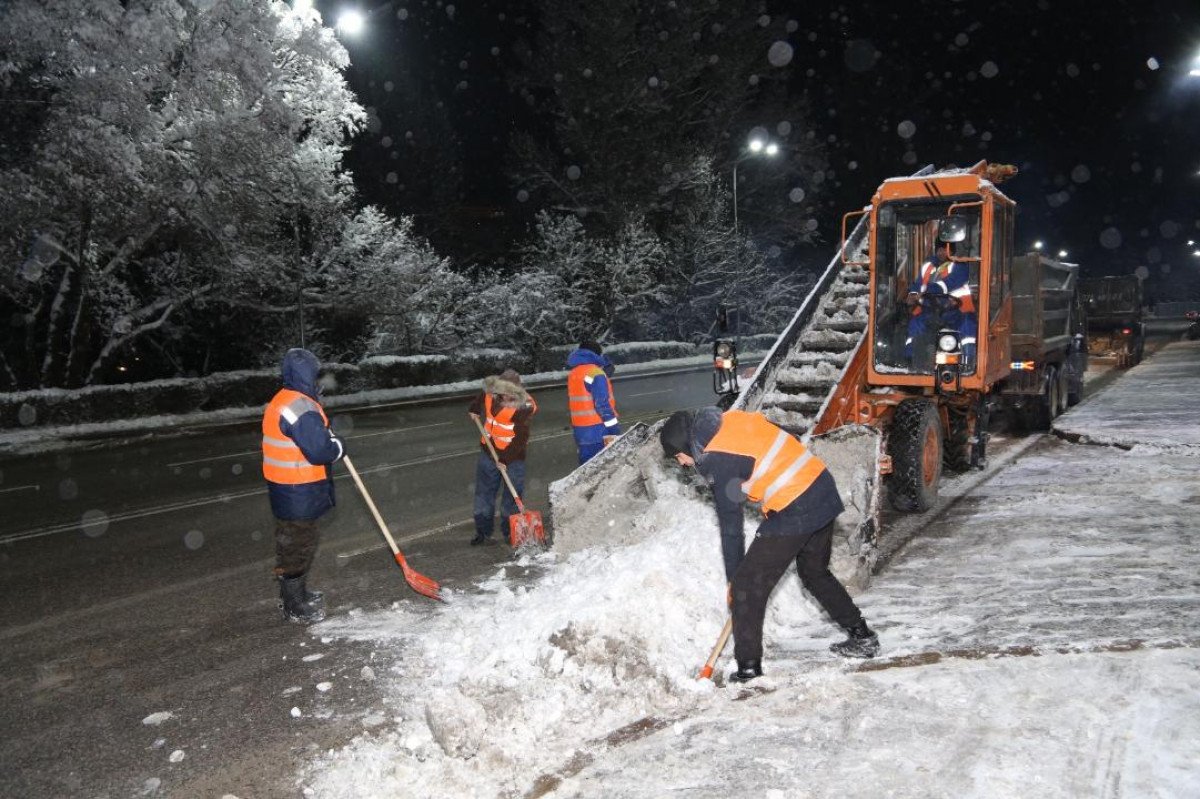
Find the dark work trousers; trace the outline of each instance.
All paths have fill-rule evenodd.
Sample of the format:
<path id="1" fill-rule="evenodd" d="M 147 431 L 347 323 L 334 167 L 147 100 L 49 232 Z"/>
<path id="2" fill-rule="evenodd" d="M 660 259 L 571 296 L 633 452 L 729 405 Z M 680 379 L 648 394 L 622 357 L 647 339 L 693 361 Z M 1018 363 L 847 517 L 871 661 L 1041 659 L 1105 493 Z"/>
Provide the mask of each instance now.
<path id="1" fill-rule="evenodd" d="M 733 631 L 735 642 L 735 658 L 740 662 L 762 659 L 762 631 L 768 597 L 793 559 L 803 586 L 819 603 L 833 621 L 847 629 L 862 621 L 861 613 L 845 589 L 829 570 L 833 528 L 833 522 L 809 535 L 756 536 L 733 577 Z"/>
<path id="2" fill-rule="evenodd" d="M 477 535 L 490 538 L 494 530 L 494 518 L 497 492 L 501 493 L 502 526 L 505 531 L 502 537 L 507 539 L 507 519 L 518 511 L 516 503 L 504 482 L 499 469 L 489 453 L 481 452 L 477 464 L 475 480 L 475 489 L 473 513 Z M 515 461 L 505 467 L 518 495 L 523 494 L 525 475 L 525 461 Z"/>
<path id="3" fill-rule="evenodd" d="M 292 577 L 304 575 L 309 571 L 319 543 L 317 520 L 283 520 L 277 518 L 275 530 L 276 554 L 276 565 L 274 572 L 277 576 Z"/>

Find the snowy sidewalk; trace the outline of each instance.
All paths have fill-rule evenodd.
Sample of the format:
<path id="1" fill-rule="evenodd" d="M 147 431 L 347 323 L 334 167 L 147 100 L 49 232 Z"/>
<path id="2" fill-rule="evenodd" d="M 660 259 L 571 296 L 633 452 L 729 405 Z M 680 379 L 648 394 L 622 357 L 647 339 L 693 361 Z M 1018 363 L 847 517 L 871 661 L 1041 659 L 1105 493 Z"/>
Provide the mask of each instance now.
<path id="1" fill-rule="evenodd" d="M 315 763 L 300 779 L 310 796 L 331 797 L 411 795 L 628 797 L 764 795 L 768 797 L 1063 797 L 1200 795 L 1200 526 L 1194 520 L 1200 500 L 1200 449 L 1178 446 L 1196 438 L 1195 398 L 1200 395 L 1200 344 L 1173 344 L 1064 417 L 1061 424 L 1090 439 L 1113 434 L 1111 421 L 1137 399 L 1143 408 L 1159 408 L 1121 431 L 1123 448 L 1075 444 L 1047 435 L 1018 460 L 969 492 L 925 529 L 860 598 L 866 616 L 880 632 L 885 656 L 868 664 L 846 664 L 825 651 L 838 634 L 801 595 L 794 575 L 780 583 L 767 617 L 765 676 L 753 696 L 693 679 L 723 617 L 719 552 L 711 508 L 660 473 L 661 499 L 643 519 L 612 519 L 612 525 L 636 524 L 645 537 L 625 547 L 596 546 L 565 558 L 544 555 L 545 577 L 518 588 L 501 573 L 478 593 L 449 606 L 334 620 L 317 633 L 374 640 L 396 660 L 386 702 L 394 723 Z"/>

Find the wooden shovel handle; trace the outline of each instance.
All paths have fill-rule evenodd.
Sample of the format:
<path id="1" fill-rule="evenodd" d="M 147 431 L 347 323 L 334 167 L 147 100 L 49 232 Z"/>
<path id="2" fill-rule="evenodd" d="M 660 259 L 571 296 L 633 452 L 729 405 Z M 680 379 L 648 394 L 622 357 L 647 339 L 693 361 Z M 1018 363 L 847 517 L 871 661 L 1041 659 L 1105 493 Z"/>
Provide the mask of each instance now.
<path id="1" fill-rule="evenodd" d="M 726 645 L 732 630 L 732 618 L 730 617 L 726 622 L 708 659 L 701 671 L 698 679 L 707 679 L 711 678 L 713 673 L 715 664 Z"/>
<path id="2" fill-rule="evenodd" d="M 386 524 L 348 456 L 344 456 L 342 459 L 358 489 L 365 501 L 379 528 L 385 537 L 398 562 L 405 566 L 400 551 Z"/>

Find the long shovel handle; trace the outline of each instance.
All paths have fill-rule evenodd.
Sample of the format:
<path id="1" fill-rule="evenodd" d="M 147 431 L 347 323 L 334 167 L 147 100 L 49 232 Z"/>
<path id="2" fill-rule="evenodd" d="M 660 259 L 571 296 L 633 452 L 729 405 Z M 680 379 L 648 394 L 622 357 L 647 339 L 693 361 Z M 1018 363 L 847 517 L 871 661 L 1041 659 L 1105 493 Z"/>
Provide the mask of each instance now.
<path id="1" fill-rule="evenodd" d="M 726 645 L 732 630 L 732 618 L 730 617 L 726 622 L 708 659 L 701 671 L 698 679 L 711 679 L 714 670 L 715 664 Z"/>
<path id="2" fill-rule="evenodd" d="M 479 431 L 483 440 L 487 447 L 517 505 L 519 513 L 524 513 L 525 509 L 522 501 L 508 475 L 505 467 L 500 463 L 497 452 L 494 448 L 490 438 L 484 429 L 480 421 L 475 415 L 471 415 L 472 419 Z"/>
<path id="3" fill-rule="evenodd" d="M 348 456 L 344 456 L 343 460 L 359 491 L 369 508 L 373 517 L 388 543 L 394 555 L 395 560 L 401 567 L 406 580 L 412 589 L 421 594 L 440 601 L 445 601 L 440 592 L 440 585 L 434 580 L 418 572 L 410 567 L 396 543 L 373 500 Z"/>

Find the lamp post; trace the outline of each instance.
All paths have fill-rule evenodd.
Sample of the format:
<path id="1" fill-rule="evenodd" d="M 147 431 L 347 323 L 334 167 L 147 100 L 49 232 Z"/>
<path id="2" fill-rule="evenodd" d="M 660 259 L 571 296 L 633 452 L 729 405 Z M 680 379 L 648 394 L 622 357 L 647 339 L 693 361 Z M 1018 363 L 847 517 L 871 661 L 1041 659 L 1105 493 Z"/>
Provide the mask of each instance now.
<path id="1" fill-rule="evenodd" d="M 774 157 L 780 149 L 775 142 L 768 142 L 756 137 L 749 141 L 746 150 L 734 161 L 732 171 L 733 193 L 733 210 L 734 232 L 738 233 L 738 199 L 737 195 L 738 189 L 737 172 L 739 164 L 744 160 L 757 155 L 764 155 L 768 157 Z"/>

